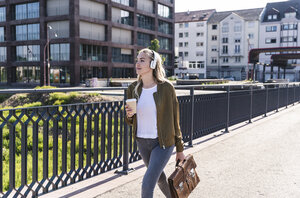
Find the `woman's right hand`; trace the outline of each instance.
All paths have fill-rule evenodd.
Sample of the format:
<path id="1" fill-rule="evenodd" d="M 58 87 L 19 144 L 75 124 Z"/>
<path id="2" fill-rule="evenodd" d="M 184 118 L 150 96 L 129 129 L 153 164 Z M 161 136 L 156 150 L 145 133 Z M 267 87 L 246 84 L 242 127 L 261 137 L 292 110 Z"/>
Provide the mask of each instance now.
<path id="1" fill-rule="evenodd" d="M 134 114 L 132 109 L 126 104 L 125 107 L 127 117 L 129 117 L 129 118 L 133 117 Z"/>

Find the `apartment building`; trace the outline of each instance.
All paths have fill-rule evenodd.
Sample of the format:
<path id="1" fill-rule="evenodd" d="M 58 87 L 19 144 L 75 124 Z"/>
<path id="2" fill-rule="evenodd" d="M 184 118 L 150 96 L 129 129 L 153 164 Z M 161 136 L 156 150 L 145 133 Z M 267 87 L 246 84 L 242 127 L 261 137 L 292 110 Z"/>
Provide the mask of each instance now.
<path id="1" fill-rule="evenodd" d="M 206 58 L 207 54 L 206 50 L 207 40 L 207 21 L 210 17 L 216 10 L 212 9 L 210 10 L 191 11 L 185 12 L 175 13 L 175 44 L 176 64 L 175 75 L 181 78 L 183 78 L 189 75 L 192 75 L 199 78 L 206 78 Z"/>
<path id="2" fill-rule="evenodd" d="M 259 25 L 260 23 L 259 18 L 263 9 L 264 8 L 259 8 L 255 9 L 251 9 L 231 11 L 221 12 L 214 12 L 212 16 L 208 19 L 207 26 L 207 55 L 206 59 L 207 65 L 207 78 L 233 78 L 236 80 L 242 80 L 246 79 L 248 71 L 252 68 L 248 63 L 248 53 L 250 49 L 258 48 L 259 44 Z"/>
<path id="3" fill-rule="evenodd" d="M 293 47 L 300 46 L 300 33 L 299 29 L 300 19 L 300 1 L 292 0 L 292 1 L 269 3 L 266 6 L 262 14 L 260 28 L 260 33 L 259 48 L 289 47 Z M 274 68 L 271 67 L 271 56 L 277 53 L 261 53 L 259 59 L 260 64 L 259 69 L 258 76 L 260 80 L 263 79 L 263 64 L 267 65 L 265 75 L 265 80 L 269 80 L 273 74 L 273 79 L 280 78 L 284 78 L 284 68 L 281 68 L 274 65 Z M 300 81 L 300 61 L 295 59 L 296 60 L 288 60 L 288 64 L 286 70 L 285 78 L 291 81 Z"/>
<path id="4" fill-rule="evenodd" d="M 0 0 L 0 84 L 31 84 L 44 85 L 44 79 L 50 80 L 51 85 L 77 85 L 85 82 L 86 78 L 135 77 L 134 61 L 138 50 L 149 46 L 152 39 L 157 38 L 160 42 L 160 52 L 165 58 L 165 67 L 169 75 L 173 74 L 174 56 L 173 52 L 174 42 L 174 0 L 168 0 L 71 0 L 20 0 L 8 1 Z M 48 43 L 50 47 L 48 52 Z"/>

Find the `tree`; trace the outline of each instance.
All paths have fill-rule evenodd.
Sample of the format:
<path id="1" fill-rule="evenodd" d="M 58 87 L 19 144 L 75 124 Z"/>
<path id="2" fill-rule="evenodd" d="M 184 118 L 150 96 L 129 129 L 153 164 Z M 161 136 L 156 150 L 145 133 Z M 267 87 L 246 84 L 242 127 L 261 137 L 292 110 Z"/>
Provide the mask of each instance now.
<path id="1" fill-rule="evenodd" d="M 154 39 L 150 41 L 152 42 L 151 43 L 149 47 L 148 48 L 156 52 L 158 52 L 159 48 L 160 48 L 159 41 L 158 39 Z"/>
<path id="2" fill-rule="evenodd" d="M 159 41 L 158 39 L 154 39 L 150 41 L 152 42 L 151 43 L 149 47 L 148 46 L 149 49 L 154 51 L 157 52 L 158 52 L 159 48 L 160 48 Z M 163 65 L 165 61 L 165 57 L 164 57 L 161 55 L 160 54 L 162 61 L 162 65 Z"/>

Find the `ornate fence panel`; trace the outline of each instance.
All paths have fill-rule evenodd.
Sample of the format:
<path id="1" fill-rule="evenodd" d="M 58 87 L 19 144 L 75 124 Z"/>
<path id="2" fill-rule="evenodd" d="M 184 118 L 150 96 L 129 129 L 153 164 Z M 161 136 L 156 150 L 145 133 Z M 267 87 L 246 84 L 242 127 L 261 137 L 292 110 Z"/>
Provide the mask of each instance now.
<path id="1" fill-rule="evenodd" d="M 0 110 L 0 116 L 1 122 L 0 129 L 1 179 L 0 184 L 1 192 L 7 191 L 5 195 L 36 196 L 42 192 L 44 193 L 82 180 L 90 177 L 122 166 L 123 148 L 122 150 L 124 125 L 123 108 L 123 102 L 107 102 L 105 103 L 81 104 L 18 109 L 4 110 Z M 9 151 L 3 149 L 3 144 L 7 145 L 5 148 L 9 147 Z M 21 181 L 16 179 L 21 177 Z"/>
<path id="2" fill-rule="evenodd" d="M 50 191 L 123 166 L 123 173 L 128 170 L 128 164 L 141 159 L 132 133 L 132 129 L 125 124 L 124 117 L 124 101 L 109 102 L 37 107 L 14 109 L 0 110 L 0 196 L 25 197 L 35 197 L 40 194 Z M 178 97 L 180 112 L 180 123 L 184 141 L 192 145 L 192 140 L 225 128 L 226 129 L 230 126 L 267 113 L 300 101 L 300 86 L 281 85 L 267 85 L 265 89 L 252 89 L 241 91 L 231 91 L 226 93 L 195 95 L 192 88 L 191 95 Z"/>

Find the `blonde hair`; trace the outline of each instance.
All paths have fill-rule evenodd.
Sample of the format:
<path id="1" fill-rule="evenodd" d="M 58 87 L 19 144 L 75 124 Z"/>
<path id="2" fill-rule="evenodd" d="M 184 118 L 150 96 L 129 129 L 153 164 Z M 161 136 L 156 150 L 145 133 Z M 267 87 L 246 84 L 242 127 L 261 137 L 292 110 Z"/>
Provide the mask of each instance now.
<path id="1" fill-rule="evenodd" d="M 147 48 L 144 48 L 138 52 L 138 54 L 145 53 L 151 60 L 152 62 L 154 59 L 154 54 L 155 52 L 156 60 L 156 66 L 154 70 L 153 68 L 153 74 L 152 72 L 155 81 L 157 84 L 162 83 L 168 80 L 165 77 L 165 70 L 162 64 L 162 60 L 159 54 L 156 52 Z M 140 86 L 142 86 L 142 79 L 140 75 L 138 75 L 137 85 L 135 87 L 134 91 L 136 96 L 139 98 L 138 91 L 137 91 Z M 150 68 L 150 64 L 149 62 L 149 66 Z"/>

